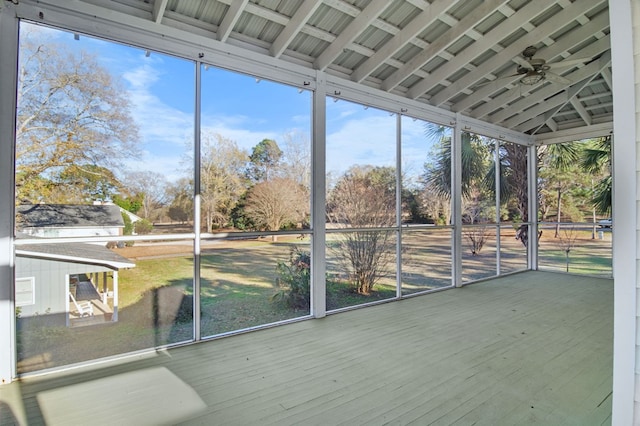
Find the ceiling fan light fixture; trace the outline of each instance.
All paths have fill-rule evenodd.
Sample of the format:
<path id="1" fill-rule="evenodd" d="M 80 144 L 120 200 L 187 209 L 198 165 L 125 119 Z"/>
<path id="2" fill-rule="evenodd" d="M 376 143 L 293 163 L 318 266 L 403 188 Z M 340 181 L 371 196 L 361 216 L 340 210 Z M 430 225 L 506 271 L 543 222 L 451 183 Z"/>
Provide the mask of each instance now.
<path id="1" fill-rule="evenodd" d="M 544 79 L 544 75 L 545 74 L 534 71 L 530 71 L 520 79 L 520 82 L 525 85 L 534 85 L 538 83 Z"/>

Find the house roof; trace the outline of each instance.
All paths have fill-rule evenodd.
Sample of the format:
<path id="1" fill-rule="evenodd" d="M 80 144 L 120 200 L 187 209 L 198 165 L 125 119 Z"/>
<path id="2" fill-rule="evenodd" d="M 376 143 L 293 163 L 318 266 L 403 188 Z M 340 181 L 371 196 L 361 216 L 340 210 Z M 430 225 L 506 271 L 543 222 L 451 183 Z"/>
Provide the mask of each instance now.
<path id="1" fill-rule="evenodd" d="M 124 223 L 118 206 L 114 205 L 78 205 L 56 204 L 42 204 L 30 205 L 17 205 L 17 211 L 20 217 L 18 223 L 21 228 L 49 228 L 53 227 L 57 228 L 82 227 L 124 227 Z"/>
<path id="2" fill-rule="evenodd" d="M 30 244 L 20 245 L 16 247 L 16 256 L 37 258 L 53 260 L 71 263 L 91 264 L 104 266 L 114 270 L 125 268 L 131 268 L 135 267 L 135 263 L 124 257 L 101 245 L 85 243 L 64 243 L 46 244 Z"/>
<path id="3" fill-rule="evenodd" d="M 97 1 L 22 0 L 17 7 L 29 19 L 47 24 L 71 27 L 75 30 L 96 33 L 97 24 L 105 24 L 96 34 L 154 49 L 215 65 L 222 58 L 230 58 L 229 68 L 233 68 L 232 61 L 253 63 L 258 70 L 260 63 L 282 70 L 295 69 L 312 76 L 318 71 L 327 72 L 327 83 L 342 82 L 343 87 L 364 86 L 369 90 L 384 92 L 415 102 L 455 113 L 543 139 L 562 138 L 569 140 L 579 134 L 607 135 L 612 127 L 612 80 L 608 0 L 563 1 L 559 0 L 267 0 L 135 0 Z M 531 85 L 522 84 L 517 69 L 526 65 L 523 53 L 528 46 L 536 47 L 534 59 L 547 61 L 542 65 L 561 77 Z M 315 84 L 298 78 L 301 87 Z M 120 35 L 119 28 L 132 30 L 128 35 Z M 131 34 L 146 34 L 132 41 Z"/>

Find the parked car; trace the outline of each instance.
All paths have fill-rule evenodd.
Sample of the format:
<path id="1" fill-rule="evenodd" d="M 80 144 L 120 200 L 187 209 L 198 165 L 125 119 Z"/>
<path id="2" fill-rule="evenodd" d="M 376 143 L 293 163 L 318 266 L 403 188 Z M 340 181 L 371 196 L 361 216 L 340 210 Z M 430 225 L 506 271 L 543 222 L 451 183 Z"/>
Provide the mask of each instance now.
<path id="1" fill-rule="evenodd" d="M 599 226 L 602 228 L 612 228 L 612 219 L 610 218 L 606 218 L 608 219 L 603 219 L 598 222 Z"/>

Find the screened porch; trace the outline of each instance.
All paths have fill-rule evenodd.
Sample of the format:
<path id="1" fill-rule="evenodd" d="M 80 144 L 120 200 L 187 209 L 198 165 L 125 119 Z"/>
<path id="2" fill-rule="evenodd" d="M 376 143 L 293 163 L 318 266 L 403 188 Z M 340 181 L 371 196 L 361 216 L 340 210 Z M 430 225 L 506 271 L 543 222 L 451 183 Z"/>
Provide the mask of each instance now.
<path id="1" fill-rule="evenodd" d="M 80 424 L 90 419 L 92 424 L 112 424 L 124 418 L 135 424 L 413 424 L 568 424 L 595 425 L 610 424 L 612 381 L 613 280 L 608 279 L 534 271 L 515 274 L 433 294 L 327 316 L 322 320 L 304 321 L 209 342 L 136 354 L 125 358 L 41 376 L 34 376 L 0 387 L 0 424 Z"/>

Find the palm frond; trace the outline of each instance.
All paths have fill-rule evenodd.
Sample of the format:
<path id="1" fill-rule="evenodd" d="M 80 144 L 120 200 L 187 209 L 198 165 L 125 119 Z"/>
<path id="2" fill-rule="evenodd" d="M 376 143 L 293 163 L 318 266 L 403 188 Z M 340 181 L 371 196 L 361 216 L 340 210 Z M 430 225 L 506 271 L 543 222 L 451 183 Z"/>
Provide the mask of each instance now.
<path id="1" fill-rule="evenodd" d="M 599 173 L 610 167 L 611 159 L 611 150 L 610 137 L 605 137 L 594 141 L 591 147 L 587 148 L 583 151 L 580 163 L 581 167 L 586 171 L 590 173 Z"/>
<path id="2" fill-rule="evenodd" d="M 592 200 L 595 210 L 602 214 L 610 215 L 612 208 L 612 177 L 608 176 L 600 181 L 595 187 L 593 191 Z"/>

